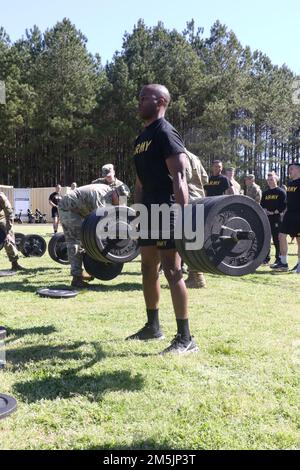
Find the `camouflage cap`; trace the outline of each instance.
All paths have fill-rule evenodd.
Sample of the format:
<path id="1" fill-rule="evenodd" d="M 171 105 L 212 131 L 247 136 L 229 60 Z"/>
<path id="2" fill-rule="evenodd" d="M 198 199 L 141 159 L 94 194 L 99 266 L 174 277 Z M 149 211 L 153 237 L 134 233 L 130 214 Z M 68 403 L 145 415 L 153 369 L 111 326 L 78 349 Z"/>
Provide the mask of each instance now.
<path id="1" fill-rule="evenodd" d="M 107 176 L 112 173 L 114 169 L 114 165 L 112 164 L 106 164 L 102 166 L 102 175 L 103 177 Z"/>

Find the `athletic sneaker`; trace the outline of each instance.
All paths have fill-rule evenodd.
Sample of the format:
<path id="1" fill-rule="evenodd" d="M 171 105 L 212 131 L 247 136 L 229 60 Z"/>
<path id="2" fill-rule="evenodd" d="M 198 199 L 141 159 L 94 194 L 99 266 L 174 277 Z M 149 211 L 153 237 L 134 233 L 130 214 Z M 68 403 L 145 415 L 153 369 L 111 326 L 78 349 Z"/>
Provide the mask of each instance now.
<path id="1" fill-rule="evenodd" d="M 184 340 L 180 334 L 177 334 L 172 341 L 169 347 L 168 347 L 160 353 L 160 355 L 164 355 L 169 353 L 176 354 L 185 354 L 194 353 L 199 351 L 199 349 L 194 340 L 192 336 L 189 340 Z"/>
<path id="2" fill-rule="evenodd" d="M 297 263 L 290 271 L 292 273 L 297 273 L 298 265 Z"/>
<path id="3" fill-rule="evenodd" d="M 277 267 L 277 264 L 281 261 L 279 260 L 275 260 L 275 263 L 274 263 L 269 266 L 272 270 L 276 265 Z"/>
<path id="4" fill-rule="evenodd" d="M 288 272 L 288 264 L 283 263 L 280 261 L 274 265 L 273 266 L 273 271 L 282 272 Z"/>
<path id="5" fill-rule="evenodd" d="M 139 340 L 143 341 L 156 340 L 163 340 L 164 338 L 163 332 L 159 329 L 155 328 L 147 323 L 146 322 L 145 326 L 136 333 L 127 337 L 126 340 Z"/>

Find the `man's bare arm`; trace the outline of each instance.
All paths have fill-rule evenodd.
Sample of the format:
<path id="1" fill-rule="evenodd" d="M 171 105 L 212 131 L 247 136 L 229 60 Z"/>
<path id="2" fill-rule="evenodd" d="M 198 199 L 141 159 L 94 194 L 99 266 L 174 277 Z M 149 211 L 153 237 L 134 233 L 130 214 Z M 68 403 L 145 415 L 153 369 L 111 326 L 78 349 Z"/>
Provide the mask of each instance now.
<path id="1" fill-rule="evenodd" d="M 172 155 L 166 159 L 166 163 L 169 171 L 173 179 L 173 186 L 175 197 L 175 202 L 180 205 L 183 206 L 188 204 L 188 188 L 186 178 L 186 153 L 180 153 L 182 154 Z"/>

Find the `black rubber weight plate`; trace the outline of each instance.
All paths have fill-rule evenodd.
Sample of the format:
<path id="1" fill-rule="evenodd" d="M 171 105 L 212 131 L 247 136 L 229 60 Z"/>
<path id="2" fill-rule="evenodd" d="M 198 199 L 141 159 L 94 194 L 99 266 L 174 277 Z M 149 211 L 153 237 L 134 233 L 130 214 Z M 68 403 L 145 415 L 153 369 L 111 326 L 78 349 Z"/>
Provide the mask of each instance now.
<path id="1" fill-rule="evenodd" d="M 123 263 L 104 263 L 93 259 L 86 253 L 84 253 L 83 258 L 83 262 L 85 270 L 92 276 L 100 280 L 104 281 L 108 281 L 113 279 L 117 277 L 121 272 L 123 267 Z"/>
<path id="2" fill-rule="evenodd" d="M 78 291 L 64 290 L 52 289 L 44 288 L 38 290 L 37 293 L 39 295 L 42 297 L 55 298 L 72 298 L 78 295 Z"/>
<path id="3" fill-rule="evenodd" d="M 45 239 L 39 235 L 35 234 L 31 235 L 26 235 L 23 241 L 21 246 L 21 250 L 22 254 L 26 257 L 39 257 L 43 256 L 47 248 L 47 245 Z"/>
<path id="4" fill-rule="evenodd" d="M 15 271 L 9 270 L 4 270 L 0 271 L 0 277 L 4 277 L 16 275 L 17 273 Z"/>
<path id="5" fill-rule="evenodd" d="M 11 413 L 15 411 L 17 407 L 17 403 L 15 399 L 14 398 L 7 395 L 1 394 L 0 395 L 0 419 L 3 419 L 10 415 Z"/>
<path id="6" fill-rule="evenodd" d="M 48 251 L 49 255 L 52 259 L 60 264 L 66 265 L 69 264 L 67 249 L 67 245 L 65 241 L 65 237 L 63 233 L 56 233 L 56 234 L 52 236 L 48 244 Z"/>

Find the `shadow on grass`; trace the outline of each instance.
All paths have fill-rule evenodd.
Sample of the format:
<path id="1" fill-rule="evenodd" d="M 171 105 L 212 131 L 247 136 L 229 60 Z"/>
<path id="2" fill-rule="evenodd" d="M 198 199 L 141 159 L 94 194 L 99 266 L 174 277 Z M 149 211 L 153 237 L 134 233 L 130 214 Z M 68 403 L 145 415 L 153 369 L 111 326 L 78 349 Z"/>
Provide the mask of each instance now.
<path id="1" fill-rule="evenodd" d="M 16 291 L 28 293 L 36 293 L 37 290 L 41 288 L 57 289 L 58 290 L 72 290 L 69 284 L 58 284 L 44 283 L 39 280 L 38 279 L 36 283 L 32 283 L 28 280 L 24 281 L 14 281 L 1 283 L 1 291 Z M 110 292 L 119 291 L 123 292 L 130 291 L 142 291 L 142 283 L 121 283 L 114 285 L 110 285 L 103 283 L 106 281 L 98 281 L 102 284 L 90 284 L 87 288 L 82 290 L 81 292 L 87 291 L 96 292 Z"/>
<path id="2" fill-rule="evenodd" d="M 56 360 L 54 359 L 71 360 L 82 360 L 86 358 L 91 358 L 91 354 L 84 354 L 77 349 L 86 344 L 85 342 L 76 342 L 70 345 L 60 345 L 56 346 L 38 345 L 30 346 L 14 349 L 7 349 L 6 356 L 8 363 L 13 365 L 13 369 L 19 369 L 23 365 L 31 361 L 37 362 L 49 359 Z M 93 357 L 95 363 L 105 357 L 104 353 L 101 350 L 102 354 L 101 357 L 97 354 L 97 359 Z"/>
<path id="3" fill-rule="evenodd" d="M 36 327 L 20 329 L 6 328 L 7 334 L 8 337 L 13 336 L 12 338 L 8 338 L 8 340 L 13 341 L 19 338 L 23 337 L 27 335 L 42 335 L 44 336 L 49 335 L 57 331 L 57 330 L 53 325 L 50 325 L 46 326 Z"/>
<path id="4" fill-rule="evenodd" d="M 142 283 L 121 283 L 114 285 L 110 285 L 102 283 L 99 285 L 90 284 L 88 288 L 86 289 L 89 291 L 110 292 L 119 291 L 123 292 L 130 291 L 142 291 Z"/>
<path id="5" fill-rule="evenodd" d="M 76 395 L 82 395 L 87 396 L 90 401 L 100 400 L 105 393 L 113 391 L 137 391 L 142 389 L 144 385 L 144 380 L 141 374 L 133 375 L 128 371 L 124 371 L 106 372 L 99 375 L 77 375 L 76 371 L 72 370 L 68 370 L 55 377 L 49 377 L 42 379 L 23 382 L 15 384 L 13 388 L 21 397 L 29 402 L 34 402 L 42 400 L 54 400 L 58 398 L 66 399 Z"/>

